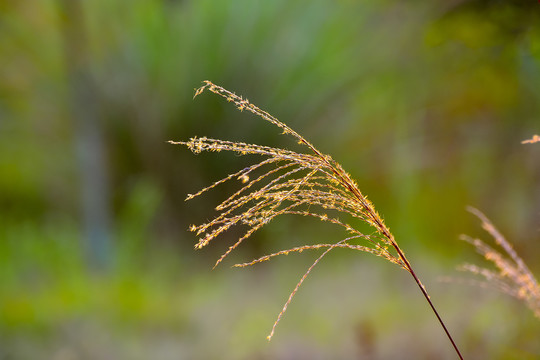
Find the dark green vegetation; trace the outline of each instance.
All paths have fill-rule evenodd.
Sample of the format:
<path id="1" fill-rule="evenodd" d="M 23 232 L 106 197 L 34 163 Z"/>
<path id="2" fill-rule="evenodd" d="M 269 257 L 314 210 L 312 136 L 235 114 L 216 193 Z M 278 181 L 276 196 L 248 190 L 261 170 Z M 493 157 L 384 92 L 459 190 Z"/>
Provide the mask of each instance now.
<path id="1" fill-rule="evenodd" d="M 253 162 L 230 154 L 200 154 L 197 158 L 164 142 L 199 135 L 287 148 L 290 143 L 269 125 L 236 112 L 229 104 L 204 96 L 192 102 L 193 90 L 206 78 L 237 91 L 290 125 L 345 167 L 374 202 L 424 282 L 467 359 L 537 359 L 539 323 L 525 306 L 495 292 L 438 282 L 437 277 L 452 274 L 454 265 L 478 260 L 467 244 L 457 241 L 460 233 L 484 236 L 464 206 L 472 205 L 482 210 L 512 242 L 533 273 L 538 275 L 540 165 L 538 144 L 519 144 L 540 132 L 540 5 L 536 2 L 463 2 L 452 7 L 447 2 L 313 1 L 211 1 L 103 0 L 85 2 L 81 12 L 61 0 L 34 2 L 0 2 L 0 332 L 0 359 L 54 358 L 59 359 L 146 359 L 193 358 L 214 359 L 355 358 L 456 358 L 407 276 L 380 264 L 379 259 L 336 249 L 318 266 L 297 295 L 270 345 L 265 339 L 275 314 L 306 268 L 319 254 L 290 255 L 246 271 L 226 267 L 281 249 L 336 238 L 332 230 L 314 220 L 291 218 L 272 223 L 212 273 L 209 269 L 238 236 L 233 233 L 205 251 L 193 253 L 194 238 L 185 230 L 212 217 L 206 211 L 226 198 L 233 188 L 210 193 L 186 206 L 185 196 Z M 89 199 L 102 199 L 92 209 L 109 209 L 93 217 Z"/>

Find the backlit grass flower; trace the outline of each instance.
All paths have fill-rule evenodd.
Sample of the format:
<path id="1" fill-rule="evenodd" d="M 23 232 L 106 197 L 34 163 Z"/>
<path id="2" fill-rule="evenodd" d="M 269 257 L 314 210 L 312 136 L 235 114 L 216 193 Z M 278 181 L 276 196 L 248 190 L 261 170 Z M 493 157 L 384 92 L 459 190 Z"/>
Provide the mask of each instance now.
<path id="1" fill-rule="evenodd" d="M 227 141 L 202 137 L 193 137 L 189 141 L 169 142 L 186 146 L 195 154 L 205 151 L 230 151 L 240 155 L 259 155 L 263 158 L 258 162 L 227 176 L 194 194 L 188 195 L 186 200 L 192 199 L 228 181 L 240 181 L 243 186 L 216 207 L 220 213 L 212 221 L 189 227 L 199 238 L 195 248 L 202 248 L 234 226 L 243 226 L 248 228 L 227 251 L 216 261 L 215 266 L 224 260 L 229 254 L 254 233 L 280 215 L 294 215 L 314 218 L 334 225 L 344 230 L 346 236 L 334 242 L 294 247 L 273 253 L 235 266 L 245 267 L 269 260 L 276 256 L 312 250 L 324 250 L 303 275 L 285 303 L 267 339 L 273 336 L 276 326 L 299 288 L 316 264 L 333 249 L 344 248 L 366 252 L 383 258 L 409 272 L 413 277 L 441 324 L 459 356 L 459 351 L 435 309 L 427 293 L 389 229 L 372 204 L 360 190 L 357 184 L 341 166 L 328 155 L 322 153 L 303 137 L 288 126 L 243 98 L 209 81 L 205 81 L 205 85 L 195 91 L 195 97 L 207 90 L 223 97 L 228 101 L 234 103 L 239 110 L 250 112 L 278 127 L 283 133 L 291 136 L 306 149 L 306 153 L 248 143 Z M 350 224 L 350 219 L 359 219 L 370 226 L 369 234 Z"/>

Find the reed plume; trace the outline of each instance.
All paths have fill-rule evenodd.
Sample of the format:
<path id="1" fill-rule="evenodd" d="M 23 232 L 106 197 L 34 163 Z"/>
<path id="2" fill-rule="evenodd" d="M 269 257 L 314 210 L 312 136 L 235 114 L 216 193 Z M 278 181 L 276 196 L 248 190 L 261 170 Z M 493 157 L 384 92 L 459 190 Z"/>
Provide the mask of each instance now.
<path id="1" fill-rule="evenodd" d="M 525 302 L 532 311 L 536 317 L 540 319 L 540 286 L 538 282 L 523 260 L 518 255 L 512 246 L 483 213 L 472 207 L 468 207 L 468 211 L 479 218 L 483 229 L 490 234 L 499 250 L 476 238 L 472 238 L 466 235 L 462 235 L 460 239 L 472 244 L 480 255 L 495 266 L 495 270 L 482 267 L 472 264 L 463 264 L 457 269 L 470 272 L 484 279 L 483 281 L 478 280 L 474 280 L 470 283 L 483 287 L 491 287 Z"/>
<path id="2" fill-rule="evenodd" d="M 250 266 L 284 254 L 323 249 L 322 253 L 307 270 L 301 278 L 285 303 L 274 324 L 268 338 L 272 338 L 276 327 L 299 288 L 313 269 L 322 258 L 335 248 L 344 248 L 366 252 L 383 258 L 409 272 L 412 276 L 435 314 L 458 355 L 462 360 L 461 354 L 436 310 L 425 289 L 387 226 L 372 204 L 360 190 L 357 184 L 341 166 L 328 155 L 322 153 L 303 137 L 288 126 L 243 98 L 209 81 L 205 81 L 203 86 L 196 90 L 194 98 L 207 90 L 223 97 L 234 104 L 241 111 L 249 111 L 281 129 L 283 133 L 294 137 L 299 144 L 307 148 L 308 153 L 300 153 L 288 150 L 246 143 L 226 141 L 201 137 L 195 137 L 186 142 L 169 142 L 187 146 L 193 153 L 197 154 L 203 151 L 231 151 L 241 155 L 251 154 L 262 155 L 264 159 L 235 173 L 231 174 L 194 194 L 189 194 L 186 200 L 192 199 L 228 181 L 238 179 L 244 186 L 216 207 L 220 214 L 209 222 L 199 225 L 192 225 L 189 229 L 201 237 L 195 247 L 199 249 L 207 245 L 214 239 L 235 225 L 245 225 L 248 229 L 216 262 L 215 267 L 245 240 L 262 227 L 278 216 L 283 215 L 297 215 L 315 218 L 335 225 L 345 230 L 347 236 L 339 241 L 291 248 L 267 255 L 249 262 L 235 265 L 239 267 Z M 343 217 L 359 219 L 370 226 L 372 231 L 368 234 L 347 223 Z"/>

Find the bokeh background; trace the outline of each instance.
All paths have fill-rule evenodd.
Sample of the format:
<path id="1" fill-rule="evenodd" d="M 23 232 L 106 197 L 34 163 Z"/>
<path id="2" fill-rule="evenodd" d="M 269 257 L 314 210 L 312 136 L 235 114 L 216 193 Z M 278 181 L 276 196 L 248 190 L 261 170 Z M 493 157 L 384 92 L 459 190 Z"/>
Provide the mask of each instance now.
<path id="1" fill-rule="evenodd" d="M 192 250 L 197 239 L 186 228 L 213 218 L 215 205 L 233 188 L 225 186 L 187 203 L 184 197 L 254 160 L 225 153 L 192 155 L 185 147 L 169 145 L 166 140 L 185 140 L 196 135 L 283 147 L 295 146 L 293 141 L 271 126 L 209 93 L 192 100 L 194 91 L 206 78 L 244 96 L 291 126 L 342 164 L 375 204 L 417 270 L 466 359 L 540 359 L 540 323 L 523 304 L 494 291 L 438 281 L 443 276 L 462 276 L 454 267 L 463 262 L 483 263 L 471 247 L 457 239 L 461 233 L 488 238 L 465 206 L 472 205 L 484 211 L 514 245 L 535 274 L 540 275 L 540 145 L 520 143 L 540 131 L 540 4 L 535 1 L 472 1 L 273 0 L 176 0 L 64 0 L 0 1 L 0 359 L 455 359 L 454 351 L 409 275 L 395 266 L 366 254 L 334 250 L 312 273 L 298 293 L 270 344 L 265 337 L 295 283 L 319 253 L 294 254 L 247 269 L 231 269 L 230 265 L 287 247 L 339 239 L 340 234 L 314 220 L 282 217 L 267 226 L 213 271 L 214 260 L 239 236 L 233 231 L 201 251 Z"/>

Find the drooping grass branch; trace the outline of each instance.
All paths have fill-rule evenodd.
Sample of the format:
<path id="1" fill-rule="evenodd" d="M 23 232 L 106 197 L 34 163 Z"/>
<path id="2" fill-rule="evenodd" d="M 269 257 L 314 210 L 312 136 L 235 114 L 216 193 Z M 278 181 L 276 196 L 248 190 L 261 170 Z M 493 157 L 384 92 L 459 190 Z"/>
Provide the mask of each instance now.
<path id="1" fill-rule="evenodd" d="M 301 278 L 287 300 L 272 328 L 269 338 L 271 338 L 277 325 L 297 291 L 316 264 L 334 248 L 346 248 L 370 253 L 383 258 L 399 266 L 411 274 L 435 314 L 458 355 L 462 359 L 460 352 L 430 299 L 425 288 L 420 281 L 399 245 L 381 217 L 347 172 L 328 155 L 322 153 L 303 137 L 288 126 L 243 98 L 209 81 L 205 81 L 205 85 L 195 91 L 195 97 L 207 90 L 219 95 L 235 105 L 241 111 L 246 110 L 280 128 L 284 134 L 292 135 L 299 144 L 307 148 L 307 153 L 299 153 L 288 150 L 258 145 L 212 139 L 204 137 L 195 137 L 186 142 L 169 142 L 186 146 L 195 154 L 205 151 L 231 151 L 241 155 L 252 154 L 264 156 L 264 160 L 245 168 L 222 179 L 192 195 L 188 195 L 187 201 L 223 183 L 236 179 L 242 181 L 243 187 L 229 197 L 215 208 L 221 213 L 212 220 L 200 225 L 192 225 L 189 229 L 201 237 L 195 247 L 199 249 L 207 245 L 217 237 L 236 225 L 246 226 L 248 230 L 216 261 L 216 266 L 245 240 L 270 221 L 281 215 L 296 215 L 313 217 L 340 227 L 349 235 L 343 239 L 333 244 L 319 244 L 297 247 L 273 253 L 247 263 L 235 265 L 241 267 L 250 266 L 290 252 L 301 252 L 307 250 L 325 249 Z M 346 217 L 360 219 L 371 227 L 372 233 L 366 234 L 345 221 Z M 361 245 L 353 242 L 364 241 Z"/>

